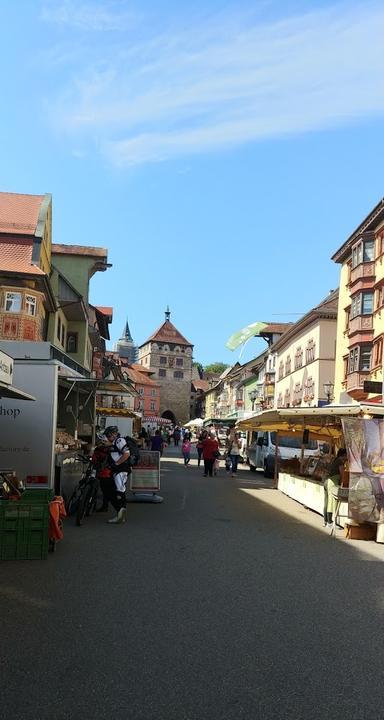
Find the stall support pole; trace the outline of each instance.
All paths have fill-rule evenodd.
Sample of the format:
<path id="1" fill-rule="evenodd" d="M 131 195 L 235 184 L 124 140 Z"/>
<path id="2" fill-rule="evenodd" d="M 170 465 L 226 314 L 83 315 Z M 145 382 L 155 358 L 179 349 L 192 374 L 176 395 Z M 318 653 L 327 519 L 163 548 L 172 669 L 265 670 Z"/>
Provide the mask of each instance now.
<path id="1" fill-rule="evenodd" d="M 300 468 L 300 472 L 303 473 L 303 469 L 305 453 L 305 448 L 303 440 L 302 440 L 301 449 Z M 303 420 L 303 439 L 304 439 L 305 424 Z"/>
<path id="2" fill-rule="evenodd" d="M 277 490 L 278 484 L 278 460 L 279 440 L 279 434 L 277 431 L 276 434 L 275 455 L 274 472 L 274 481 L 273 488 Z"/>

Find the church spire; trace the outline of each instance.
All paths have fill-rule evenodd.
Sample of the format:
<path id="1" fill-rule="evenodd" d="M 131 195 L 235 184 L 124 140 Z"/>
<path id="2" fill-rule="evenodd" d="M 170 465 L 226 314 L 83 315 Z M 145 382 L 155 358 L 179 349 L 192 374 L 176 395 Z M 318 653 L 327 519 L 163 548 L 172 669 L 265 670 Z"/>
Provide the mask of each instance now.
<path id="1" fill-rule="evenodd" d="M 128 341 L 133 342 L 133 340 L 130 331 L 128 321 L 128 319 L 127 318 L 123 334 L 123 338 Z"/>
<path id="2" fill-rule="evenodd" d="M 167 308 L 165 312 L 165 320 L 168 321 L 170 320 L 170 316 L 171 314 L 169 309 L 169 305 L 167 305 Z"/>

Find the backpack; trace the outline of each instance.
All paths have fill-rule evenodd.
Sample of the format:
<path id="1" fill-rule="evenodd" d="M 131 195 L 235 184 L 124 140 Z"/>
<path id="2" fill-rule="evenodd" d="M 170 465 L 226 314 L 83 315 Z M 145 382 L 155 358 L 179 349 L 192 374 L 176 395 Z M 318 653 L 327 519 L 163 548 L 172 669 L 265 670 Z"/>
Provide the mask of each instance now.
<path id="1" fill-rule="evenodd" d="M 130 452 L 130 456 L 129 461 L 131 466 L 133 467 L 137 465 L 139 461 L 140 457 L 140 450 L 138 445 L 134 438 L 128 435 L 124 438 Z"/>

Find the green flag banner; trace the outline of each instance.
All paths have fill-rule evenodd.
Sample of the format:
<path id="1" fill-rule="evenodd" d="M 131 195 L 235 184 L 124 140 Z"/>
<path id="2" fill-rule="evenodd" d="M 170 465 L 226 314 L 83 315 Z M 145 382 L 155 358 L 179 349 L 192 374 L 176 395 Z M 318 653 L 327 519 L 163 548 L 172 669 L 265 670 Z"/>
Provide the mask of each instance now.
<path id="1" fill-rule="evenodd" d="M 261 322 L 260 321 L 251 324 L 244 328 L 234 333 L 228 340 L 225 345 L 229 350 L 235 350 L 239 346 L 244 343 L 249 339 L 254 336 L 259 335 L 264 328 L 267 327 L 267 323 Z"/>

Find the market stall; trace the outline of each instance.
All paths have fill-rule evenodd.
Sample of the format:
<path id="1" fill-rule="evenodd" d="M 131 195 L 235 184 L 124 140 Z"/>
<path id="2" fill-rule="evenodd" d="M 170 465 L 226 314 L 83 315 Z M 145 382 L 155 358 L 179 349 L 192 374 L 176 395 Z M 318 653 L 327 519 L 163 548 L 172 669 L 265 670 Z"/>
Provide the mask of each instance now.
<path id="1" fill-rule="evenodd" d="M 239 429 L 249 431 L 262 430 L 276 433 L 275 487 L 307 507 L 322 514 L 324 501 L 323 486 L 330 464 L 338 448 L 343 446 L 347 449 L 349 470 L 349 488 L 338 504 L 337 524 L 357 523 L 384 523 L 384 460 L 382 456 L 384 452 L 384 406 L 372 403 L 355 403 L 348 405 L 331 405 L 320 408 L 282 408 L 257 414 L 236 424 Z M 285 462 L 280 461 L 278 441 L 290 435 L 301 436 L 300 447 L 296 456 Z M 309 440 L 318 440 L 318 449 L 312 456 L 303 454 Z M 328 448 L 326 453 L 322 451 L 322 447 Z M 381 526 L 378 530 L 378 537 L 381 532 Z"/>
<path id="2" fill-rule="evenodd" d="M 96 410 L 96 426 L 102 431 L 107 425 L 114 424 L 119 428 L 119 432 L 121 436 L 140 434 L 142 420 L 141 415 L 128 408 L 98 407 L 97 405 Z"/>

